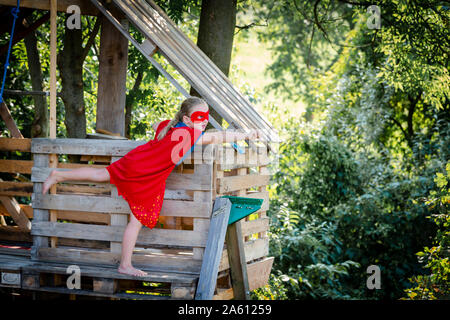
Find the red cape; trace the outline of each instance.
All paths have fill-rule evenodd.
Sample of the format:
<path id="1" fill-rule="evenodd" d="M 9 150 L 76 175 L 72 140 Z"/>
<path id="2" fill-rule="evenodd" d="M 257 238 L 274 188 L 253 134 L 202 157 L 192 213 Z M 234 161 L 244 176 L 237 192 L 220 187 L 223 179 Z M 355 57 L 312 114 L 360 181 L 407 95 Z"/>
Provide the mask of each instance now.
<path id="1" fill-rule="evenodd" d="M 159 132 L 168 124 L 170 120 L 165 120 L 160 123 L 156 131 L 154 140 L 152 140 L 143 145 L 137 147 L 129 152 L 120 159 L 106 167 L 110 175 L 110 183 L 116 186 L 119 194 L 130 204 L 135 204 L 150 207 L 154 201 L 154 197 L 160 194 L 164 195 L 166 180 L 175 166 L 179 161 L 190 149 L 201 135 L 202 131 L 186 126 L 169 129 L 165 137 L 159 141 L 157 139 Z"/>

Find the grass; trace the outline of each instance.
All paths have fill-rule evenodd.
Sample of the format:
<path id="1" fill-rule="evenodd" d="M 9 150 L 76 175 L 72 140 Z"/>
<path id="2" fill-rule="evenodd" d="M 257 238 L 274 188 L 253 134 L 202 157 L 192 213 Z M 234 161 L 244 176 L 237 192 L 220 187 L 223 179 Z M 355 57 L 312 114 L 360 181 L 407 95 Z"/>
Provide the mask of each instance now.
<path id="1" fill-rule="evenodd" d="M 280 96 L 268 91 L 265 87 L 270 84 L 273 80 L 265 71 L 268 66 L 274 61 L 270 49 L 270 45 L 259 41 L 257 37 L 257 32 L 256 28 L 264 28 L 258 26 L 240 32 L 235 36 L 231 62 L 231 70 L 236 69 L 241 84 L 246 83 L 256 91 L 256 93 L 262 97 L 264 101 L 269 101 L 274 103 L 282 109 L 287 108 L 292 116 L 300 116 L 304 111 L 304 104 L 300 102 L 296 102 L 285 100 Z M 262 106 L 254 106 L 260 111 Z"/>

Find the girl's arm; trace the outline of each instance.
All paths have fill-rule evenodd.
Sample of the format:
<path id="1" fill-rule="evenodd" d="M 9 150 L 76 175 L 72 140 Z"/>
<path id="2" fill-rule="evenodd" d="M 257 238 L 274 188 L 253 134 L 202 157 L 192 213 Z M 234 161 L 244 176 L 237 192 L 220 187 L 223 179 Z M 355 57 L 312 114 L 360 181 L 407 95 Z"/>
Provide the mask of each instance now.
<path id="1" fill-rule="evenodd" d="M 202 144 L 222 143 L 226 143 L 238 141 L 243 140 L 254 140 L 260 137 L 258 130 L 253 130 L 248 133 L 241 132 L 229 130 L 223 130 L 225 131 L 209 132 L 205 132 L 201 138 L 199 139 L 198 144 Z"/>
<path id="2" fill-rule="evenodd" d="M 159 125 L 162 121 L 158 122 L 157 122 L 152 125 L 153 129 L 156 131 Z"/>

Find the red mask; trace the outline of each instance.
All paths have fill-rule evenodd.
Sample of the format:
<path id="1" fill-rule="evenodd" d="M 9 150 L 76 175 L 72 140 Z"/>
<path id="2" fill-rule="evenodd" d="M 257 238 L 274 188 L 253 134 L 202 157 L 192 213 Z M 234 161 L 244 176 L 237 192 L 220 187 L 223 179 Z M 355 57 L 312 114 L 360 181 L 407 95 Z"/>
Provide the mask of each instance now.
<path id="1" fill-rule="evenodd" d="M 203 112 L 199 111 L 193 112 L 190 117 L 191 121 L 194 122 L 202 122 L 205 120 L 209 120 L 209 109 L 207 112 Z"/>

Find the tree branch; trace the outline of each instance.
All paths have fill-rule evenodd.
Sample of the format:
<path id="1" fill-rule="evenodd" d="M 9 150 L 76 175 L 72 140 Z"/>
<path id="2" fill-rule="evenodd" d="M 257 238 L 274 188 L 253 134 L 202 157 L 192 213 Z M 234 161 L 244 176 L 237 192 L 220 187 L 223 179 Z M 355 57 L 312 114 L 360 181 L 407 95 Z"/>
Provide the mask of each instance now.
<path id="1" fill-rule="evenodd" d="M 82 59 L 82 61 L 84 61 L 91 47 L 95 42 L 95 39 L 97 35 L 100 28 L 101 22 L 100 24 L 100 19 L 97 18 L 92 31 L 91 32 L 88 40 L 83 50 Z"/>

